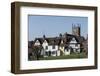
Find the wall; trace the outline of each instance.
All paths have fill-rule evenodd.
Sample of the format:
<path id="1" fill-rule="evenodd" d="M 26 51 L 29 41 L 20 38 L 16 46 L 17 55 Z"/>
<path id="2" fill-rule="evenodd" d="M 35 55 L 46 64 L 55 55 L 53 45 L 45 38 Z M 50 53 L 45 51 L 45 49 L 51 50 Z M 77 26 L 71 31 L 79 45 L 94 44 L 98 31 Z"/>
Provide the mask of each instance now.
<path id="1" fill-rule="evenodd" d="M 11 19 L 10 10 L 11 12 L 10 8 L 10 4 L 12 1 L 16 1 L 14 0 L 1 0 L 0 3 L 0 76 L 17 76 L 17 75 L 15 75 L 11 73 L 10 72 L 10 68 L 11 52 L 11 39 L 10 41 L 11 35 Z M 60 72 L 46 73 L 30 74 L 24 74 L 18 75 L 19 76 L 56 76 L 54 75 L 59 76 L 77 76 L 75 75 L 80 76 L 100 76 L 99 73 L 100 75 L 100 60 L 99 58 L 98 65 L 99 63 L 98 67 L 99 66 L 98 70 L 88 70 L 74 71 Z M 52 3 L 63 4 L 67 4 L 82 5 L 97 6 L 99 7 L 99 8 L 98 7 L 99 11 L 98 16 L 99 16 L 98 20 L 100 20 L 100 6 L 99 6 L 100 4 L 100 0 L 30 0 L 31 3 L 31 1 L 33 2 L 37 2 Z M 98 48 L 98 55 L 99 53 L 98 57 L 100 58 L 100 51 L 99 51 L 100 49 Z M 98 44 L 100 41 L 100 34 L 98 37 Z M 16 0 L 19 1 L 30 1 L 28 0 Z M 98 28 L 98 32 L 100 33 L 100 31 Z M 100 28 L 99 24 L 98 27 L 99 28 Z M 100 24 L 100 22 L 97 23 Z"/>

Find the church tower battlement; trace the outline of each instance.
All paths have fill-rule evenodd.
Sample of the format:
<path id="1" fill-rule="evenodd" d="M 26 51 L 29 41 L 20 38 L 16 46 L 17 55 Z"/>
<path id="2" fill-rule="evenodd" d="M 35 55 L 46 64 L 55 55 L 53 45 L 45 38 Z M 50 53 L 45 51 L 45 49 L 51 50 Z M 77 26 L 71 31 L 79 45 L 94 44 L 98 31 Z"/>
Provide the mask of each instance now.
<path id="1" fill-rule="evenodd" d="M 81 32 L 80 24 L 75 25 L 77 24 L 72 24 L 72 34 L 78 36 L 82 35 L 81 34 L 81 33 L 80 30 Z"/>

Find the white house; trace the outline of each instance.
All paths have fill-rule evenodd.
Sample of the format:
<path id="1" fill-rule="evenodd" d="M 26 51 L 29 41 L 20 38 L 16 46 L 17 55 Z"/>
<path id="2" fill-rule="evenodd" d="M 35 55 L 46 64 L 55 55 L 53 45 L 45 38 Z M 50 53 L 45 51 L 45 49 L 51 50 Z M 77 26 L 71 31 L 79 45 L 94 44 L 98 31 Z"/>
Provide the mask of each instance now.
<path id="1" fill-rule="evenodd" d="M 54 40 L 53 39 L 55 38 L 48 38 L 44 39 L 40 38 L 37 38 L 35 41 L 34 46 L 38 46 L 42 45 L 43 49 L 42 49 L 44 57 L 51 56 L 58 56 L 59 55 L 58 50 L 58 44 L 55 44 L 55 42 L 53 42 Z M 53 41 L 51 41 L 52 39 Z"/>
<path id="2" fill-rule="evenodd" d="M 44 51 L 44 55 L 45 57 L 49 55 L 50 56 L 57 56 L 58 45 L 49 45 L 49 44 L 47 40 L 44 40 L 42 44 Z"/>
<path id="3" fill-rule="evenodd" d="M 62 55 L 70 55 L 70 51 L 71 52 L 69 48 L 68 50 L 68 46 L 66 49 L 66 42 L 65 44 L 63 39 L 62 39 L 59 46 L 59 50 L 64 54 Z"/>
<path id="4" fill-rule="evenodd" d="M 80 54 L 80 43 L 74 38 L 73 37 L 69 43 L 69 47 L 71 47 L 74 53 L 75 52 L 79 52 Z"/>

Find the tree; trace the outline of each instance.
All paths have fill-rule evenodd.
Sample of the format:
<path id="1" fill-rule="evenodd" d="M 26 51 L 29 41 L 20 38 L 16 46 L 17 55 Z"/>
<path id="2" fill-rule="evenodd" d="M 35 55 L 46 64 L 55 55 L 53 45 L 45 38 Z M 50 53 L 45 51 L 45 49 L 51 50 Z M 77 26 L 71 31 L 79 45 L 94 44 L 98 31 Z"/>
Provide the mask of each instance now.
<path id="1" fill-rule="evenodd" d="M 34 46 L 33 48 L 33 52 L 36 59 L 36 60 L 40 60 L 39 59 L 41 56 L 41 52 L 43 48 L 41 47 L 43 46 Z"/>

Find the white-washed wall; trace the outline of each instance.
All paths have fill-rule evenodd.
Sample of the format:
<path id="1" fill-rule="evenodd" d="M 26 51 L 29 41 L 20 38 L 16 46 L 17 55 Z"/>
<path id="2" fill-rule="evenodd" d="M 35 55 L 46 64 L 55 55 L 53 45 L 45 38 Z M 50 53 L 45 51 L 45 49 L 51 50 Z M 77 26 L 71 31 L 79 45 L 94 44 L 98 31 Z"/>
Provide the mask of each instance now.
<path id="1" fill-rule="evenodd" d="M 45 40 L 42 45 L 45 50 L 47 48 L 45 47 L 49 45 L 48 44 L 46 40 Z"/>
<path id="2" fill-rule="evenodd" d="M 70 55 L 70 51 L 71 53 L 70 49 L 65 49 L 65 55 Z"/>
<path id="3" fill-rule="evenodd" d="M 75 49 L 80 48 L 80 44 L 77 44 L 77 42 L 74 37 L 70 42 L 69 46 L 73 48 L 77 48 Z"/>
<path id="4" fill-rule="evenodd" d="M 39 39 L 38 41 L 37 39 L 34 45 L 40 45 Z"/>
<path id="5" fill-rule="evenodd" d="M 57 51 L 58 49 L 58 45 L 55 45 L 55 49 L 54 50 L 52 45 L 49 45 L 47 50 L 45 51 Z"/>

